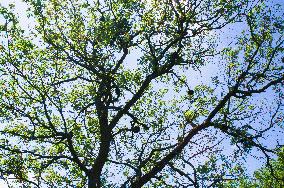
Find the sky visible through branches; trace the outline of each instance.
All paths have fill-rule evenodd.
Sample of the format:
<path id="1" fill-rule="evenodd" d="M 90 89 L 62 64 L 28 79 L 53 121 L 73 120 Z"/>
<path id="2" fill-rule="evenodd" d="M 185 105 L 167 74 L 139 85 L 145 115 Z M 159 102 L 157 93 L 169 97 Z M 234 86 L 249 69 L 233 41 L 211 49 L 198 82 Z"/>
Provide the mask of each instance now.
<path id="1" fill-rule="evenodd" d="M 189 87 L 190 85 L 191 89 L 200 84 L 210 84 L 212 77 L 216 76 L 222 72 L 222 63 L 220 65 L 216 57 L 216 64 L 210 64 L 201 68 L 198 70 L 194 70 L 188 71 L 188 76 L 189 74 L 191 79 Z M 245 26 L 239 23 L 235 23 L 234 25 L 230 25 L 230 27 L 226 27 L 221 31 L 217 31 L 221 33 L 220 38 L 217 40 L 221 43 L 217 46 L 220 50 L 229 45 L 233 46 L 234 38 L 240 34 Z M 18 13 L 20 20 L 20 25 L 24 28 L 34 25 L 34 22 L 30 21 L 27 24 L 27 19 L 25 14 L 26 8 L 25 4 L 19 1 L 15 0 L 0 0 L 0 3 L 5 6 L 8 6 L 9 3 L 14 2 L 16 6 L 15 9 L 16 13 Z M 262 165 L 266 161 L 260 158 L 259 161 L 251 156 L 247 156 L 247 161 L 246 159 L 245 165 L 249 173 L 251 173 Z M 267 102 L 272 101 L 268 105 L 274 106 L 273 102 L 276 96 L 274 96 L 272 92 L 268 92 L 263 95 L 260 95 L 257 100 L 267 100 Z M 131 54 L 126 60 L 126 64 L 128 64 L 130 70 L 132 65 L 133 67 L 133 62 L 136 62 L 140 54 L 139 50 L 135 51 L 137 52 Z M 225 139 L 222 146 L 229 154 L 233 149 L 228 140 Z M 268 142 L 264 140 L 264 144 L 268 146 L 274 146 L 278 143 L 274 143 L 269 140 Z M 276 0 L 271 3 L 275 4 L 277 3 L 284 5 L 284 2 L 280 0 Z M 0 181 L 0 187 L 5 187 L 4 182 Z M 280 133 L 277 131 L 275 132 L 269 132 L 272 134 Z M 166 96 L 171 98 L 171 92 Z M 254 149 L 252 153 L 254 155 L 258 155 L 258 153 L 254 153 Z M 282 137 L 282 142 L 284 142 L 284 137 Z M 275 137 L 279 137 L 280 135 L 275 135 Z M 162 85 L 157 87 L 163 87 Z M 0 20 L 1 23 L 1 17 Z"/>

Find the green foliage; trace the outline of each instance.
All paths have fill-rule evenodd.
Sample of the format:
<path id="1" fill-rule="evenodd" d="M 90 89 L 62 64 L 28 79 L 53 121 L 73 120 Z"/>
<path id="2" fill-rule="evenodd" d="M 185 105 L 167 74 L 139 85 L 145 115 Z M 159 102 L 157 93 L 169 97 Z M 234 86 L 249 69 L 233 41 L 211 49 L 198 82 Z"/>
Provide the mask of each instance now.
<path id="1" fill-rule="evenodd" d="M 17 5 L 0 6 L 0 140 L 0 176 L 16 187 L 22 186 L 37 187 L 115 187 L 119 185 L 127 187 L 158 187 L 199 186 L 201 181 L 207 185 L 211 182 L 219 187 L 220 181 L 233 166 L 224 155 L 219 159 L 210 155 L 219 150 L 219 145 L 226 138 L 230 139 L 233 146 L 238 145 L 236 153 L 248 152 L 255 146 L 265 152 L 269 151 L 259 140 L 267 132 L 278 126 L 283 118 L 283 64 L 282 59 L 283 49 L 283 20 L 279 14 L 281 7 L 251 0 L 237 0 L 233 1 L 217 0 L 192 1 L 156 0 L 96 0 L 92 1 L 72 0 L 22 0 L 27 9 L 18 14 Z M 233 39 L 233 44 L 223 49 L 219 43 L 226 28 L 242 22 L 244 31 Z M 26 15 L 31 24 L 23 26 L 19 17 Z M 268 103 L 262 95 L 267 91 L 274 98 Z M 213 65 L 218 73 L 208 75 L 208 71 Z M 268 172 L 264 170 L 255 176 L 261 178 Z M 213 76 L 212 81 L 200 80 L 206 77 Z M 219 164 L 220 160 L 226 160 L 224 164 Z M 240 172 L 237 168 L 232 173 Z"/>
<path id="2" fill-rule="evenodd" d="M 268 166 L 263 167 L 258 170 L 254 172 L 254 176 L 252 178 L 244 176 L 239 177 L 239 179 L 232 181 L 223 185 L 226 187 L 231 188 L 237 187 L 240 188 L 247 188 L 251 187 L 256 188 L 269 188 L 271 187 L 280 188 L 284 186 L 284 171 L 283 173 L 284 163 L 283 156 L 284 153 L 283 146 L 278 153 L 277 155 L 277 159 L 272 160 Z"/>

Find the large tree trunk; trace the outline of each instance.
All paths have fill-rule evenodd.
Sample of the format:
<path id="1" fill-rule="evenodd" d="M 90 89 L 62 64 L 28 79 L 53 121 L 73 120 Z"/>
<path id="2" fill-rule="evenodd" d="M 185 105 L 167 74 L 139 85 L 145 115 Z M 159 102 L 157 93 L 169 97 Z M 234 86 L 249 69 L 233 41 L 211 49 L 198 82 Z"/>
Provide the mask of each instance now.
<path id="1" fill-rule="evenodd" d="M 100 180 L 97 180 L 94 173 L 90 173 L 88 177 L 88 188 L 96 188 L 100 187 Z"/>
<path id="2" fill-rule="evenodd" d="M 101 142 L 100 147 L 99 153 L 92 168 L 89 173 L 88 178 L 88 188 L 97 188 L 101 187 L 101 174 L 104 166 L 107 160 L 110 148 L 111 139 L 111 135 L 105 134 L 103 135 L 109 135 L 103 137 Z"/>

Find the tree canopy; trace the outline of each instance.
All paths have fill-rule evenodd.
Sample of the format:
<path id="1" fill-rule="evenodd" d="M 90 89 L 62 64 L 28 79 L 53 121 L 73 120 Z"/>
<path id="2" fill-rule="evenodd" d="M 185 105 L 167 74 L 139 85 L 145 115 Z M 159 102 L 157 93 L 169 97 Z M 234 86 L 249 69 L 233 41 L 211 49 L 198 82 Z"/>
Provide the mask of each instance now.
<path id="1" fill-rule="evenodd" d="M 223 187 L 234 188 L 234 187 L 243 188 L 272 188 L 270 187 L 276 188 L 280 188 L 284 186 L 284 170 L 283 172 L 284 166 L 284 148 L 280 148 L 282 149 L 278 152 L 278 158 L 273 160 L 269 166 L 265 166 L 254 172 L 254 177 L 252 178 L 244 176 L 245 177 L 238 177 L 238 179 L 224 184 Z"/>
<path id="2" fill-rule="evenodd" d="M 15 5 L 0 6 L 0 94 L 1 98 L 0 105 L 0 176 L 12 187 L 26 186 L 31 187 L 86 187 L 90 188 L 105 187 L 216 187 L 230 172 L 232 163 L 254 149 L 271 165 L 271 156 L 283 143 L 283 86 L 284 82 L 283 31 L 283 8 L 271 1 L 244 0 L 140 0 L 22 0 L 27 8 L 17 13 Z M 25 16 L 27 25 L 20 22 L 20 16 Z M 212 168 L 217 164 L 221 168 Z M 227 166 L 221 161 L 228 161 Z M 238 169 L 233 173 L 239 173 Z"/>

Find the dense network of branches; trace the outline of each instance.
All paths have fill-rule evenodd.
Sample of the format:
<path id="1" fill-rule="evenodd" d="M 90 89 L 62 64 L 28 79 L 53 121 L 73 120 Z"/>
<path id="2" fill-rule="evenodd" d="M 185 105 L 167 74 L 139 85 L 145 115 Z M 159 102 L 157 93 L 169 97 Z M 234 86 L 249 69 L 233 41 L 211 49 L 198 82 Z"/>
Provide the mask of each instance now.
<path id="1" fill-rule="evenodd" d="M 253 0 L 143 0 L 23 0 L 27 10 L 17 16 L 14 5 L 0 7 L 0 42 L 0 121 L 0 176 L 12 187 L 22 185 L 34 187 L 148 187 L 218 187 L 226 180 L 228 173 L 241 173 L 240 169 L 233 170 L 233 160 L 255 148 L 263 154 L 268 164 L 271 156 L 281 144 L 280 140 L 283 128 L 283 92 L 284 74 L 283 47 L 283 8 L 272 3 Z M 23 25 L 18 17 L 28 16 L 29 24 Z M 230 33 L 230 28 L 240 28 Z M 217 168 L 216 165 L 222 163 L 227 164 Z M 271 139 L 271 144 L 267 144 L 266 139 Z M 216 74 L 209 75 L 211 69 Z M 235 35 L 229 39 L 223 37 Z"/>

